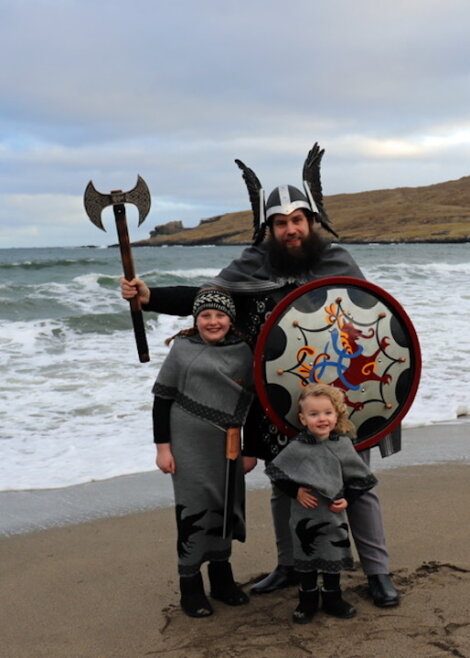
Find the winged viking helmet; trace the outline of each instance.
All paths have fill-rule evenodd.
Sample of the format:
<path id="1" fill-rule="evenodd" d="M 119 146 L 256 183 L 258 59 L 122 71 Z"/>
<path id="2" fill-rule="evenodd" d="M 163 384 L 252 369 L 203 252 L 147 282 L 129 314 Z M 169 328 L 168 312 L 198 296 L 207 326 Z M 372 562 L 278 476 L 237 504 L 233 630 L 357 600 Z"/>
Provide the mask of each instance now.
<path id="1" fill-rule="evenodd" d="M 241 170 L 247 187 L 253 213 L 253 244 L 258 244 L 263 241 L 270 218 L 275 214 L 289 214 L 298 208 L 303 208 L 313 213 L 314 218 L 328 231 L 338 238 L 338 234 L 334 231 L 323 205 L 323 198 L 320 174 L 320 166 L 324 151 L 316 142 L 309 152 L 303 166 L 303 186 L 306 194 L 294 186 L 286 185 L 276 187 L 270 194 L 266 203 L 264 191 L 260 182 L 253 170 L 248 167 L 240 160 L 236 159 L 236 163 Z"/>

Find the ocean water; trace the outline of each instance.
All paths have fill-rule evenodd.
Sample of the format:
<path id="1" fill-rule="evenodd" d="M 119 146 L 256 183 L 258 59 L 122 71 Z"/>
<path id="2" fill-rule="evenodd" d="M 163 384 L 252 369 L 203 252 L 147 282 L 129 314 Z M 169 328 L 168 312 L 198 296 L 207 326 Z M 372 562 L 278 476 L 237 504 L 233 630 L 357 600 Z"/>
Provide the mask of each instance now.
<path id="1" fill-rule="evenodd" d="M 168 349 L 163 340 L 191 323 L 188 318 L 145 314 L 151 362 L 141 365 L 137 357 L 127 304 L 120 296 L 118 283 L 121 271 L 119 250 L 86 248 L 0 249 L 0 490 L 44 489 L 109 478 L 118 475 L 152 470 L 155 464 L 151 425 L 152 385 Z M 407 427 L 456 420 L 458 416 L 470 415 L 470 245 L 371 245 L 348 246 L 369 280 L 384 288 L 404 306 L 417 330 L 422 350 L 423 372 L 418 394 L 403 424 Z M 159 247 L 134 250 L 135 269 L 151 285 L 200 285 L 240 253 L 241 247 Z"/>

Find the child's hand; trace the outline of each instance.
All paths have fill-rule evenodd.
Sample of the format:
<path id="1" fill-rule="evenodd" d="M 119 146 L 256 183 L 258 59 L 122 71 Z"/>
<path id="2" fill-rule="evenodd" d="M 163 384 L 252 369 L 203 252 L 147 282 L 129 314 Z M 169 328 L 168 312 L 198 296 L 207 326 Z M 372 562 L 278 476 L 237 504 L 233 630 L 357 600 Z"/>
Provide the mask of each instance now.
<path id="1" fill-rule="evenodd" d="M 253 470 L 256 466 L 257 464 L 257 458 L 255 457 L 251 457 L 245 456 L 241 459 L 243 459 L 243 463 L 244 473 L 246 474 Z"/>
<path id="2" fill-rule="evenodd" d="M 157 448 L 156 464 L 159 469 L 164 473 L 169 473 L 174 474 L 176 470 L 176 466 L 175 462 L 174 457 L 171 451 L 170 444 L 166 443 L 167 444 L 156 444 Z"/>
<path id="3" fill-rule="evenodd" d="M 312 494 L 310 489 L 305 487 L 299 487 L 297 494 L 297 500 L 303 507 L 307 508 L 314 509 L 318 507 L 318 501 L 316 497 Z"/>
<path id="4" fill-rule="evenodd" d="M 329 510 L 333 512 L 338 513 L 344 510 L 348 507 L 348 503 L 346 499 L 345 498 L 341 498 L 332 502 L 328 507 Z"/>

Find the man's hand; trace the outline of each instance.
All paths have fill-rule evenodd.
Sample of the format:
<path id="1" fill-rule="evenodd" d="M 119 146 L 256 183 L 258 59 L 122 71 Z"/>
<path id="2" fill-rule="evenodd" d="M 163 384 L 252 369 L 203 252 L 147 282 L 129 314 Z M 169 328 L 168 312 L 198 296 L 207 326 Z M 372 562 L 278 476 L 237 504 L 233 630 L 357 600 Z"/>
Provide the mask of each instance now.
<path id="1" fill-rule="evenodd" d="M 257 463 L 257 458 L 255 457 L 243 456 L 243 463 L 244 473 L 246 474 L 253 470 L 256 467 Z"/>
<path id="2" fill-rule="evenodd" d="M 129 281 L 125 277 L 121 277 L 120 282 L 121 294 L 124 299 L 129 300 L 137 296 L 141 304 L 148 304 L 150 297 L 150 291 L 147 285 L 142 280 L 137 277 Z"/>
<path id="3" fill-rule="evenodd" d="M 156 444 L 157 453 L 156 460 L 156 464 L 159 469 L 164 473 L 169 473 L 174 474 L 176 470 L 176 466 L 175 462 L 174 457 L 171 451 L 170 443 L 162 443 L 160 444 Z"/>
<path id="4" fill-rule="evenodd" d="M 310 489 L 303 487 L 299 487 L 297 494 L 297 500 L 303 507 L 307 508 L 314 509 L 318 507 L 318 501 L 316 497 L 312 494 Z"/>
<path id="5" fill-rule="evenodd" d="M 338 513 L 344 510 L 348 507 L 348 503 L 346 499 L 344 498 L 339 498 L 331 503 L 328 507 L 329 510 L 333 512 Z"/>

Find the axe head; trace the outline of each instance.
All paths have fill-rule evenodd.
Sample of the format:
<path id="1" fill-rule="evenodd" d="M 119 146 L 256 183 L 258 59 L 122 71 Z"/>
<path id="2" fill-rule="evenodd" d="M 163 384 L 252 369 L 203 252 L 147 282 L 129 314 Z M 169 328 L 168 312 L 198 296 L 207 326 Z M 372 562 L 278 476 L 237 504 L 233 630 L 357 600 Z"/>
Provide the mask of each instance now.
<path id="1" fill-rule="evenodd" d="M 123 193 L 120 189 L 107 194 L 98 193 L 91 180 L 87 185 L 84 195 L 84 206 L 87 214 L 91 221 L 99 228 L 105 232 L 101 219 L 101 214 L 103 209 L 108 206 L 129 203 L 136 205 L 139 213 L 139 226 L 145 219 L 150 209 L 151 199 L 149 189 L 146 183 L 142 177 L 138 174 L 136 186 L 131 190 Z"/>

